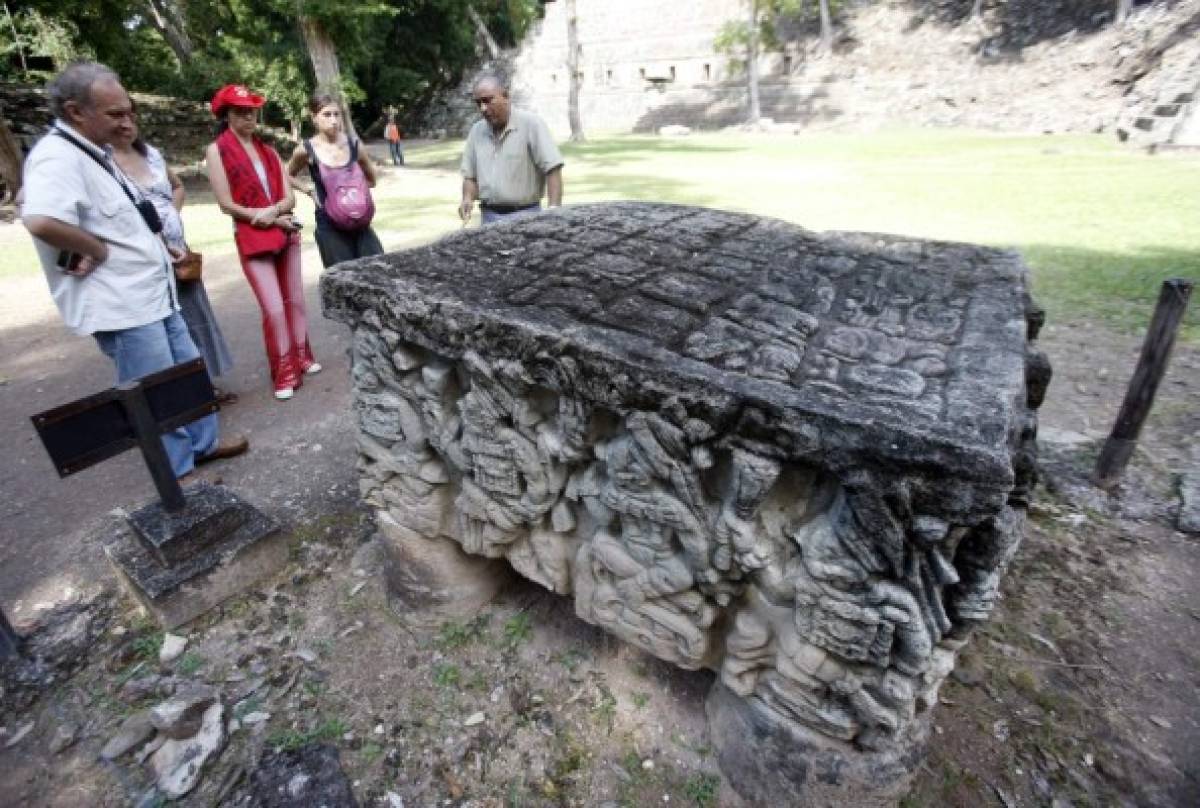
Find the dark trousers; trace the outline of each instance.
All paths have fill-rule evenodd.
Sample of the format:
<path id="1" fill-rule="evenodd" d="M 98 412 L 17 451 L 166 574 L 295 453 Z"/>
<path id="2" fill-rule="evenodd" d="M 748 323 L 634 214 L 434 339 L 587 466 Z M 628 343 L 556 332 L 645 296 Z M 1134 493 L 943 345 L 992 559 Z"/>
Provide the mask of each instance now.
<path id="1" fill-rule="evenodd" d="M 389 151 L 393 165 L 404 165 L 404 157 L 400 142 L 401 141 L 388 141 Z"/>
<path id="2" fill-rule="evenodd" d="M 370 226 L 354 232 L 341 231 L 331 226 L 322 214 L 318 213 L 315 236 L 323 265 L 326 268 L 345 261 L 384 253 L 383 246 Z"/>

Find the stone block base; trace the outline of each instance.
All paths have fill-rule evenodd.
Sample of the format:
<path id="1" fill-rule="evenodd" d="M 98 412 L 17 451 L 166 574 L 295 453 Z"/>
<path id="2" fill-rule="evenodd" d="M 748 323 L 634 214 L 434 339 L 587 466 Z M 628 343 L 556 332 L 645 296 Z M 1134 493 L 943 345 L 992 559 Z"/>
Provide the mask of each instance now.
<path id="1" fill-rule="evenodd" d="M 124 528 L 104 545 L 106 556 L 122 584 L 146 613 L 154 617 L 165 630 L 187 623 L 228 599 L 245 591 L 260 580 L 281 570 L 288 561 L 288 546 L 277 522 L 225 489 L 216 487 L 222 502 L 238 511 L 238 518 L 224 520 L 237 526 L 222 537 L 208 536 L 204 548 L 177 563 L 165 564 L 132 527 Z M 210 498 L 215 492 L 209 491 L 204 494 Z"/>
<path id="2" fill-rule="evenodd" d="M 925 755 L 925 733 L 910 739 L 901 739 L 883 751 L 866 751 L 803 728 L 799 723 L 786 721 L 756 698 L 740 698 L 719 681 L 714 684 L 705 703 L 709 729 L 721 770 L 738 793 L 752 805 L 781 806 L 881 808 L 894 806 L 910 787 L 912 778 Z"/>
<path id="3" fill-rule="evenodd" d="M 377 511 L 384 552 L 385 579 L 390 593 L 400 610 L 418 612 L 427 617 L 462 618 L 473 617 L 492 600 L 503 586 L 512 580 L 512 569 L 505 561 L 465 554 L 457 542 L 444 537 L 430 539 L 400 524 L 387 511 Z"/>

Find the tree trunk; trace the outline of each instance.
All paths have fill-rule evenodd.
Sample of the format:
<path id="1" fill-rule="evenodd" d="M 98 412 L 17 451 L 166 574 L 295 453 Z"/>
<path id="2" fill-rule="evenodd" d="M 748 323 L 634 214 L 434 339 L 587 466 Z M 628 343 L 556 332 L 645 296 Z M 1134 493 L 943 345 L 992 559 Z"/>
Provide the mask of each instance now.
<path id="1" fill-rule="evenodd" d="M 358 139 L 347 105 L 342 94 L 342 85 L 338 61 L 334 44 L 323 25 L 312 17 L 300 16 L 300 24 L 306 47 L 315 74 L 317 87 L 337 95 L 340 100 L 345 132 L 348 138 Z"/>
<path id="2" fill-rule="evenodd" d="M 467 13 L 475 27 L 478 35 L 485 45 L 490 56 L 490 59 L 494 61 L 500 58 L 501 50 L 498 44 L 487 28 L 483 19 L 472 6 L 467 6 Z"/>
<path id="3" fill-rule="evenodd" d="M 149 12 L 148 18 L 152 25 L 163 37 L 174 53 L 181 66 L 191 63 L 194 47 L 187 32 L 185 8 L 183 4 L 187 0 L 143 0 Z"/>
<path id="4" fill-rule="evenodd" d="M 820 50 L 825 53 L 831 53 L 833 46 L 833 28 L 829 0 L 819 0 L 820 22 Z"/>
<path id="5" fill-rule="evenodd" d="M 1132 11 L 1132 0 L 1117 0 L 1117 4 L 1115 20 L 1118 24 L 1124 22 Z"/>
<path id="6" fill-rule="evenodd" d="M 749 0 L 750 15 L 748 21 L 749 25 L 747 45 L 747 75 L 749 98 L 748 123 L 755 126 L 762 117 L 759 93 L 759 68 L 758 64 L 759 50 L 759 17 L 758 0 Z"/>
<path id="7" fill-rule="evenodd" d="M 582 142 L 586 140 L 582 124 L 579 106 L 579 100 L 582 78 L 580 66 L 581 48 L 578 38 L 576 6 L 576 0 L 566 0 L 568 56 L 567 65 L 569 76 L 568 116 L 571 133 L 569 138 L 573 142 Z"/>
<path id="8" fill-rule="evenodd" d="M 3 192 L 0 197 L 5 202 L 15 197 L 22 185 L 22 171 L 23 157 L 20 143 L 9 127 L 9 123 L 4 116 L 0 116 L 0 181 L 4 186 Z"/>

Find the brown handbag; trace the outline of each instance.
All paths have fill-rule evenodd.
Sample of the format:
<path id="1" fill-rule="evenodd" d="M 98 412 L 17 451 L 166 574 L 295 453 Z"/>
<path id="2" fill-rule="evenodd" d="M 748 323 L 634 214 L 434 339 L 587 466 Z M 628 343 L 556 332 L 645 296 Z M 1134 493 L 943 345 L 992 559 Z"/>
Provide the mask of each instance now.
<path id="1" fill-rule="evenodd" d="M 173 264 L 177 280 L 182 281 L 195 281 L 200 280 L 202 275 L 203 261 L 202 253 L 196 252 L 188 249 L 184 256 Z"/>

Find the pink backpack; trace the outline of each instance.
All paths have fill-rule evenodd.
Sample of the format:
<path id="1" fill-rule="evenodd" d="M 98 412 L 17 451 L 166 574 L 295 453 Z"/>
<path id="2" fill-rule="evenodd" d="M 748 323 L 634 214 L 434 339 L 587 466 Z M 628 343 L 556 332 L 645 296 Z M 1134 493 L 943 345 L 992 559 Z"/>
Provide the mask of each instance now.
<path id="1" fill-rule="evenodd" d="M 358 152 L 358 141 L 350 141 L 350 159 L 346 165 L 338 167 L 327 166 L 318 160 L 310 141 L 305 140 L 304 144 L 309 157 L 309 168 L 318 196 L 317 202 L 331 225 L 338 230 L 354 232 L 366 228 L 370 223 L 375 212 L 375 207 L 368 183 L 361 167 L 357 162 Z"/>

